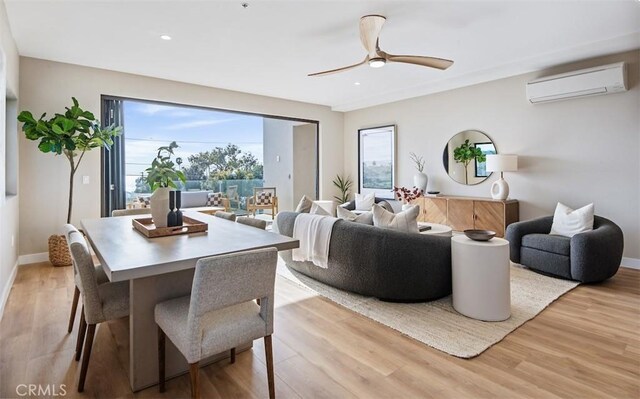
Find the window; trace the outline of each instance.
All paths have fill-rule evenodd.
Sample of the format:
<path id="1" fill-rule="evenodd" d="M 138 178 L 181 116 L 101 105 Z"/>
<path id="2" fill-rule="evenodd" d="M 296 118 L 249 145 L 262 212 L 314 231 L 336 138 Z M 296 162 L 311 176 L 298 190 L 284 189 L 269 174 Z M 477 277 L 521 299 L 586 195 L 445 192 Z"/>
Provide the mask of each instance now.
<path id="1" fill-rule="evenodd" d="M 246 213 L 248 198 L 252 196 L 254 187 L 276 187 L 280 210 L 293 209 L 303 194 L 315 198 L 317 193 L 317 122 L 270 118 L 266 116 L 182 105 L 126 99 L 118 99 L 103 97 L 105 124 L 114 123 L 123 126 L 123 134 L 111 150 L 103 152 L 103 193 L 103 214 L 107 215 L 114 209 L 146 206 L 145 201 L 152 193 L 146 181 L 146 171 L 161 146 L 167 146 L 174 141 L 179 145 L 174 151 L 174 162 L 186 175 L 187 183 L 175 182 L 182 191 L 205 191 L 221 194 L 229 199 L 230 210 L 240 214 Z"/>

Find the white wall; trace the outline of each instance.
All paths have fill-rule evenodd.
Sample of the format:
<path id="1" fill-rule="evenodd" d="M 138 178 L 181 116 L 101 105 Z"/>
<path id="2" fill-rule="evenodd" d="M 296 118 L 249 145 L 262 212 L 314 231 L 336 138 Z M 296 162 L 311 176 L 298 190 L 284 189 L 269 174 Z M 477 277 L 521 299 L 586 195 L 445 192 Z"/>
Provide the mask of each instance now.
<path id="1" fill-rule="evenodd" d="M 99 115 L 101 94 L 143 99 L 156 100 L 304 119 L 320 121 L 320 190 L 330 196 L 334 194 L 330 178 L 343 170 L 343 150 L 335 151 L 335 143 L 342 142 L 343 114 L 331 111 L 328 107 L 176 82 L 110 71 L 23 57 L 20 64 L 20 109 L 31 110 L 34 114 L 58 112 L 70 104 L 71 97 L 75 96 L 83 107 Z M 47 236 L 58 232 L 65 221 L 68 166 L 64 158 L 40 153 L 34 143 L 22 138 L 20 142 L 20 180 L 25 183 L 20 186 L 21 209 L 20 218 L 20 254 L 28 254 L 46 251 Z M 73 223 L 78 223 L 81 218 L 100 217 L 100 153 L 94 150 L 86 156 L 77 174 L 74 208 Z M 82 185 L 82 175 L 90 176 L 90 185 Z"/>
<path id="2" fill-rule="evenodd" d="M 293 170 L 293 125 L 292 121 L 264 118 L 263 123 L 264 172 L 264 183 L 265 187 L 276 187 L 278 200 L 279 211 L 291 210 L 293 201 L 293 182 L 292 178 Z"/>
<path id="3" fill-rule="evenodd" d="M 462 130 L 475 129 L 485 132 L 494 142 L 498 152 L 518 154 L 520 171 L 504 174 L 511 188 L 511 197 L 520 200 L 520 220 L 552 214 L 558 200 L 577 208 L 593 201 L 597 214 L 611 219 L 623 228 L 625 236 L 625 257 L 640 258 L 640 94 L 639 77 L 640 51 L 634 51 L 562 66 L 551 70 L 528 74 L 346 113 L 344 120 L 344 140 L 345 172 L 357 177 L 357 132 L 358 128 L 397 124 L 397 174 L 400 185 L 411 186 L 414 169 L 409 157 L 411 150 L 426 158 L 425 172 L 430 176 L 429 189 L 437 189 L 446 194 L 490 197 L 490 187 L 498 174 L 475 186 L 465 186 L 455 182 L 446 175 L 442 163 L 442 152 L 449 138 Z M 542 76 L 620 61 L 629 63 L 629 81 L 632 89 L 623 93 L 535 105 L 528 103 L 525 94 L 525 82 Z"/>
<path id="4" fill-rule="evenodd" d="M 0 95 L 3 103 L 0 107 L 0 161 L 1 169 L 0 182 L 0 318 L 16 272 L 17 258 L 19 200 L 16 195 L 5 196 L 6 177 L 5 172 L 5 142 L 11 143 L 17 133 L 16 109 L 18 104 L 16 100 L 19 87 L 19 55 L 13 37 L 10 30 L 4 3 L 0 1 Z M 4 104 L 5 99 L 9 99 L 7 108 Z M 9 186 L 18 183 L 10 181 Z M 6 135 L 10 136 L 7 141 Z"/>

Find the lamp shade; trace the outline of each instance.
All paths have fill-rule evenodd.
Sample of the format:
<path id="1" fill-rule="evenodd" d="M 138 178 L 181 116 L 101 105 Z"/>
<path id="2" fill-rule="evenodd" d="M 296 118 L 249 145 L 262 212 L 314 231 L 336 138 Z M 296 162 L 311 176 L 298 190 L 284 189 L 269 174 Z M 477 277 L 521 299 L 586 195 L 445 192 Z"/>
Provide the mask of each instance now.
<path id="1" fill-rule="evenodd" d="M 504 172 L 517 171 L 518 167 L 518 159 L 517 155 L 495 154 L 487 154 L 486 157 L 486 170 L 489 172 Z"/>

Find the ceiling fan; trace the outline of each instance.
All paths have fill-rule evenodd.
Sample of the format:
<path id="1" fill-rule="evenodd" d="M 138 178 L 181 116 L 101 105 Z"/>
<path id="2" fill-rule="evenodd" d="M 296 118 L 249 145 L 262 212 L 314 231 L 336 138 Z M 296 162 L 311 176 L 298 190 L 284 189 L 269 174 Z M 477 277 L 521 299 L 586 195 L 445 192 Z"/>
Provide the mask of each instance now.
<path id="1" fill-rule="evenodd" d="M 383 66 L 388 62 L 407 63 L 444 70 L 452 65 L 453 61 L 439 58 L 422 56 L 408 55 L 395 55 L 384 52 L 379 47 L 379 35 L 386 18 L 380 15 L 365 15 L 360 20 L 360 38 L 363 45 L 368 53 L 364 60 L 358 63 L 344 67 L 310 74 L 307 76 L 322 76 L 351 69 L 367 63 L 374 68 L 378 68 Z"/>

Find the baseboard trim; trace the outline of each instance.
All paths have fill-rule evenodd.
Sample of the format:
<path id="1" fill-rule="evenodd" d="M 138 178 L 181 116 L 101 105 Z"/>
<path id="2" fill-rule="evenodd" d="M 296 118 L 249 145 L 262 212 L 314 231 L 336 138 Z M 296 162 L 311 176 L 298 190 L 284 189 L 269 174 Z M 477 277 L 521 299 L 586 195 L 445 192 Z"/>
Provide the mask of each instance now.
<path id="1" fill-rule="evenodd" d="M 44 253 L 39 253 L 23 255 L 20 255 L 18 259 L 18 263 L 21 265 L 35 263 L 44 262 L 49 260 L 49 256 L 48 252 L 42 252 Z"/>
<path id="2" fill-rule="evenodd" d="M 621 267 L 629 268 L 634 269 L 640 269 L 640 259 L 623 257 L 621 263 Z"/>
<path id="3" fill-rule="evenodd" d="M 5 307 L 7 301 L 12 287 L 16 277 L 19 262 L 17 260 L 14 265 L 10 275 L 2 290 L 2 295 L 0 298 L 0 320 L 2 320 L 3 315 Z"/>

